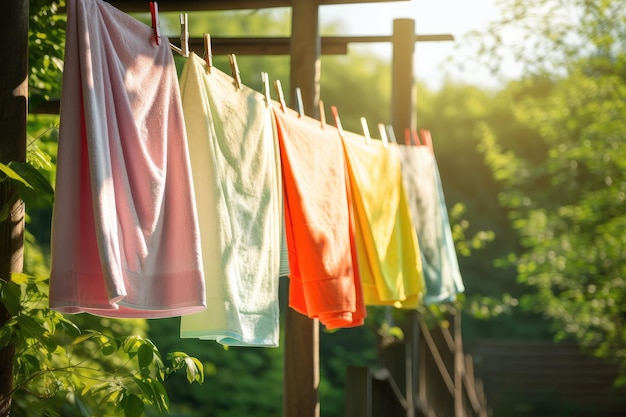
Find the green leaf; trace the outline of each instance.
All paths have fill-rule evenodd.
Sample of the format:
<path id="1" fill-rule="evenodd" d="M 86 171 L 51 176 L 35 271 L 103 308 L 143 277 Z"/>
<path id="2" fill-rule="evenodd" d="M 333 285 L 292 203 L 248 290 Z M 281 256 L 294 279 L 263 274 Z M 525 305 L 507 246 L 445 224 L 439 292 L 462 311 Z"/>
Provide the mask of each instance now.
<path id="1" fill-rule="evenodd" d="M 115 346 L 111 343 L 107 343 L 102 346 L 102 353 L 104 356 L 108 356 L 116 352 L 116 346 Z"/>
<path id="2" fill-rule="evenodd" d="M 163 385 L 157 381 L 153 381 L 153 387 L 155 392 L 155 396 L 156 404 L 161 412 L 167 412 L 169 409 L 169 399 L 166 391 Z"/>
<path id="3" fill-rule="evenodd" d="M 204 380 L 203 366 L 201 362 L 197 359 L 192 357 L 186 357 L 184 360 L 187 367 L 186 368 L 187 379 L 189 383 L 193 383 L 195 381 L 202 383 Z"/>
<path id="4" fill-rule="evenodd" d="M 12 161 L 9 165 L 16 172 L 28 182 L 28 186 L 19 183 L 15 184 L 20 197 L 25 203 L 28 208 L 40 207 L 51 207 L 53 200 L 54 190 L 46 178 L 35 168 L 31 164 Z"/>
<path id="5" fill-rule="evenodd" d="M 7 177 L 22 184 L 23 185 L 32 189 L 33 187 L 21 176 L 9 166 L 2 163 L 0 163 L 0 171 L 4 173 Z"/>
<path id="6" fill-rule="evenodd" d="M 123 410 L 126 417 L 138 417 L 142 415 L 145 407 L 143 402 L 138 396 L 133 394 L 128 394 L 130 395 L 125 395 L 122 401 Z"/>
<path id="7" fill-rule="evenodd" d="M 33 337 L 39 339 L 45 343 L 44 336 L 48 331 L 38 322 L 30 317 L 23 314 L 16 316 L 17 322 L 20 328 L 24 334 L 28 337 Z"/>
<path id="8" fill-rule="evenodd" d="M 49 277 L 44 277 L 23 273 L 11 272 L 11 280 L 17 284 L 21 285 L 38 283 L 46 281 Z"/>
<path id="9" fill-rule="evenodd" d="M 88 332 L 75 338 L 71 343 L 72 345 L 76 345 L 81 343 L 87 340 L 95 338 L 99 336 L 98 334 L 92 332 Z"/>
<path id="10" fill-rule="evenodd" d="M 81 400 L 79 396 L 75 395 L 75 404 L 81 416 L 88 417 L 94 416 L 93 415 L 93 414 L 88 408 L 85 403 Z"/>
<path id="11" fill-rule="evenodd" d="M 130 355 L 132 358 L 136 352 L 136 351 L 140 345 L 140 339 L 137 335 L 133 335 L 125 338 L 124 342 L 122 346 L 124 351 Z"/>
<path id="12" fill-rule="evenodd" d="M 2 286 L 2 291 L 1 296 L 2 302 L 7 310 L 11 315 L 17 315 L 20 309 L 21 287 L 14 282 L 5 282 Z"/>
<path id="13" fill-rule="evenodd" d="M 138 350 L 138 364 L 141 369 L 146 368 L 152 363 L 154 355 L 153 350 L 148 344 L 142 344 Z"/>

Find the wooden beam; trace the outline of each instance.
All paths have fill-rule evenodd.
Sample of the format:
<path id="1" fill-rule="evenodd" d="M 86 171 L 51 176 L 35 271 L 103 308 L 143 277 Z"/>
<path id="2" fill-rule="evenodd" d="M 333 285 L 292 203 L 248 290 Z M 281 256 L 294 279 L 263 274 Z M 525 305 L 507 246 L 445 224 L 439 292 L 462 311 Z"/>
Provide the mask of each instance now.
<path id="1" fill-rule="evenodd" d="M 4 74 L 0 79 L 0 162 L 6 164 L 11 161 L 26 161 L 26 140 L 28 105 L 28 44 L 29 0 L 13 0 L 4 4 L 0 19 L 0 61 L 9 64 L 4 66 Z M 6 181 L 0 184 L 0 207 L 8 206 L 8 217 L 0 223 L 0 278 L 8 281 L 12 272 L 22 272 L 23 264 L 24 221 L 25 212 L 23 201 L 13 199 L 17 191 Z M 0 349 L 0 417 L 8 416 L 10 411 L 13 385 L 13 368 L 15 347 L 12 343 Z M 0 303 L 0 327 L 11 317 L 4 305 Z"/>
<path id="2" fill-rule="evenodd" d="M 239 55 L 290 55 L 291 37 L 235 37 L 227 38 L 212 36 L 211 39 L 212 51 L 214 55 L 226 55 L 231 53 Z M 322 55 L 344 55 L 348 53 L 348 45 L 355 43 L 388 43 L 393 41 L 392 36 L 327 36 L 320 38 Z M 448 34 L 435 34 L 431 35 L 414 35 L 414 42 L 449 41 L 454 40 L 453 36 Z M 202 38 L 189 38 L 189 45 L 190 49 L 200 55 L 203 53 L 204 44 Z M 177 43 L 178 39 L 173 37 L 170 42 Z"/>
<path id="3" fill-rule="evenodd" d="M 291 7 L 293 3 L 300 0 L 159 0 L 159 11 L 171 11 L 180 12 L 203 11 L 234 10 L 275 8 L 282 7 Z M 128 12 L 149 12 L 148 0 L 110 0 L 109 2 L 121 10 Z M 320 0 L 312 2 L 321 5 L 331 5 L 361 3 L 377 3 L 397 1 L 409 1 L 407 0 Z"/>
<path id="4" fill-rule="evenodd" d="M 416 103 L 417 97 L 414 79 L 413 64 L 415 36 L 415 21 L 411 19 L 394 19 L 392 41 L 393 46 L 392 59 L 391 123 L 396 136 L 402 134 L 407 127 L 412 131 L 417 129 L 416 112 Z"/>
<path id="5" fill-rule="evenodd" d="M 310 319 L 288 307 L 286 314 L 285 351 L 284 407 L 283 412 L 284 417 L 320 417 L 319 386 L 320 379 L 319 362 L 319 319 Z M 290 87 L 289 96 L 292 109 L 296 103 L 295 88 L 300 88 L 302 95 L 305 114 L 317 118 L 318 114 L 320 71 L 319 5 L 316 0 L 294 0 L 292 6 L 291 38 L 290 47 L 291 54 L 290 65 Z"/>

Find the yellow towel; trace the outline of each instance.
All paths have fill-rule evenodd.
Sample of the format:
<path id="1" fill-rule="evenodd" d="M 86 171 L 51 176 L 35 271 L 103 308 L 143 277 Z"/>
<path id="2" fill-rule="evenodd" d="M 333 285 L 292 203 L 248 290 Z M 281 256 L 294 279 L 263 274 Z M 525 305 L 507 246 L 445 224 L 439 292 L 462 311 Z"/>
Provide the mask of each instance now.
<path id="1" fill-rule="evenodd" d="M 391 145 L 386 149 L 378 139 L 367 143 L 365 137 L 344 131 L 343 137 L 355 214 L 358 263 L 363 286 L 364 297 L 366 305 L 392 305 L 403 308 L 415 308 L 422 297 L 424 286 L 418 242 L 407 203 L 396 145 Z"/>

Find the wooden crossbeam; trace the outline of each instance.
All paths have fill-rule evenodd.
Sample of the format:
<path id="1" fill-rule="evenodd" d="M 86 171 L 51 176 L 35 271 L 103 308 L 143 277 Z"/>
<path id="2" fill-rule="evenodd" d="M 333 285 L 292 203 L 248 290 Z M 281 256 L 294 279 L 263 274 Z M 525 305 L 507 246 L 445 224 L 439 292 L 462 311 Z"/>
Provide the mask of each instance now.
<path id="1" fill-rule="evenodd" d="M 293 2 L 290 0 L 159 0 L 159 11 L 187 12 L 196 11 L 259 9 L 285 7 L 291 7 Z M 128 12 L 148 12 L 147 0 L 110 0 L 109 2 L 121 10 Z M 377 3 L 397 1 L 409 1 L 407 0 L 317 0 L 317 4 L 321 6 L 326 5 L 350 4 L 361 3 Z M 312 2 L 316 0 L 309 0 Z"/>

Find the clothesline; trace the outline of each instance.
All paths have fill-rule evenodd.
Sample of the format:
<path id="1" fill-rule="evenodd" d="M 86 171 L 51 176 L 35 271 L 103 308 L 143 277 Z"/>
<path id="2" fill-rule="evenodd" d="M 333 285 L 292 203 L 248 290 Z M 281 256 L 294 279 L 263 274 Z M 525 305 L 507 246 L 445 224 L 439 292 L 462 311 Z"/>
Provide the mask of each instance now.
<path id="1" fill-rule="evenodd" d="M 57 178 L 52 237 L 51 307 L 65 312 L 85 312 L 116 317 L 152 317 L 181 316 L 181 336 L 215 340 L 228 345 L 276 346 L 278 342 L 278 276 L 290 275 L 290 307 L 310 317 L 317 317 L 329 328 L 361 325 L 368 305 L 388 305 L 413 309 L 420 303 L 451 301 L 463 289 L 433 153 L 423 146 L 385 145 L 302 116 L 244 85 L 235 89 L 235 79 L 215 68 L 208 74 L 205 60 L 192 53 L 187 59 L 179 81 L 167 43 L 156 47 L 151 41 L 151 29 L 101 0 L 68 1 L 68 17 Z"/>

